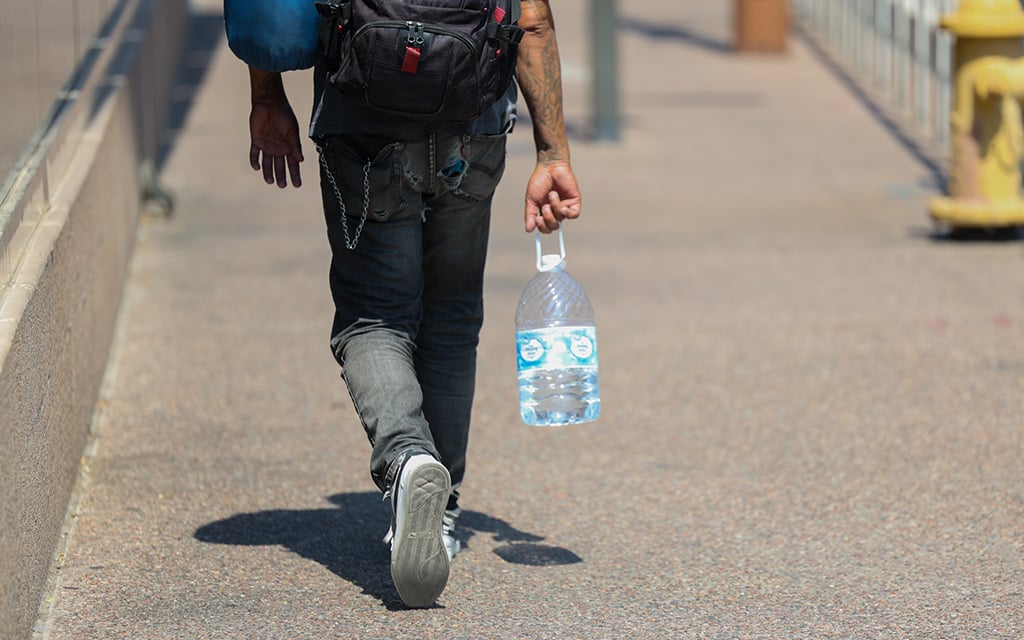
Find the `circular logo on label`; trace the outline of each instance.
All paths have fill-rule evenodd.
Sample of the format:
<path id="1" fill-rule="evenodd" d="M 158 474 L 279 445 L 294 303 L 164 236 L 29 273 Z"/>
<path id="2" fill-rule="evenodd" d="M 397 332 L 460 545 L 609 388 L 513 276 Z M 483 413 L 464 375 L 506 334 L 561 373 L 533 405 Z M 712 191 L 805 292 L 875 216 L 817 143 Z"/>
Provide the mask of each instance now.
<path id="1" fill-rule="evenodd" d="M 590 358 L 593 353 L 593 342 L 586 336 L 578 336 L 572 338 L 570 348 L 573 355 L 580 359 L 585 359 Z"/>
<path id="2" fill-rule="evenodd" d="M 538 360 L 543 356 L 544 350 L 543 344 L 538 340 L 534 338 L 529 340 L 520 347 L 520 355 L 525 362 L 534 362 Z"/>

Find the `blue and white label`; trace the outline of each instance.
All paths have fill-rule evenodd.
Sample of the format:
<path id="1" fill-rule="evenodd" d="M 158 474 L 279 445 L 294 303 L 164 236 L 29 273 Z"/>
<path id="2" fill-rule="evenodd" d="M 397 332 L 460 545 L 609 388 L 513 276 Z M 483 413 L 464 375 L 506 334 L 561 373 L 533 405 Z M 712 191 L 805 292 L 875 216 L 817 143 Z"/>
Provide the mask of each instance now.
<path id="1" fill-rule="evenodd" d="M 598 364 L 597 357 L 596 328 L 592 326 L 554 327 L 537 330 L 517 331 L 517 362 L 519 372 L 568 368 L 591 367 L 596 369 Z"/>

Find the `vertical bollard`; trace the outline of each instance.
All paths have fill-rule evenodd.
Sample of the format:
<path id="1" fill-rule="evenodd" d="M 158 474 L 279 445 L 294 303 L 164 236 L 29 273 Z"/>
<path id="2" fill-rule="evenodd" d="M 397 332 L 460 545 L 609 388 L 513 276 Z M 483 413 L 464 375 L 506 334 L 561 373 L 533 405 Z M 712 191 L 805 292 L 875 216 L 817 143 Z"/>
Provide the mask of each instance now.
<path id="1" fill-rule="evenodd" d="M 593 110 L 593 135 L 596 140 L 617 141 L 619 136 L 617 16 L 616 0 L 591 0 L 591 41 L 592 75 L 591 79 Z"/>

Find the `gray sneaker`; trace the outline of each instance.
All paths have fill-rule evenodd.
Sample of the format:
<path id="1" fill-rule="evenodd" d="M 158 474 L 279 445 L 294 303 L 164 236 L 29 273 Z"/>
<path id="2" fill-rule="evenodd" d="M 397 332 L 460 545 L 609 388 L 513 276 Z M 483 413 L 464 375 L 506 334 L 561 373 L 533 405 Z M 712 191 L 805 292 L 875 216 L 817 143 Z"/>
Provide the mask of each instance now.
<path id="1" fill-rule="evenodd" d="M 461 550 L 461 541 L 456 537 L 455 530 L 457 519 L 461 511 L 460 509 L 449 509 L 445 511 L 442 521 L 442 539 L 450 561 Z M 394 536 L 394 524 L 392 524 L 383 540 L 384 543 L 390 545 Z"/>
<path id="2" fill-rule="evenodd" d="M 433 604 L 444 590 L 449 576 L 450 559 L 443 533 L 443 522 L 450 489 L 450 477 L 445 467 L 428 454 L 418 454 L 410 457 L 403 464 L 396 483 L 391 489 L 393 512 L 392 530 L 389 536 L 391 545 L 391 572 L 395 586 L 403 602 L 410 607 L 421 608 Z"/>

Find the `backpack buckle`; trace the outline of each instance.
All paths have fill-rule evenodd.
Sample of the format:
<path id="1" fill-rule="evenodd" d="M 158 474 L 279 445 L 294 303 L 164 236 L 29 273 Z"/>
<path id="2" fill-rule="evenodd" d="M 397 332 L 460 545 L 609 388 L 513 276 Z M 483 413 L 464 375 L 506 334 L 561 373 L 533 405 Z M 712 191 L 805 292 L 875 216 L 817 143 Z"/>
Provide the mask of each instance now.
<path id="1" fill-rule="evenodd" d="M 500 24 L 493 22 L 488 22 L 488 39 L 496 39 L 513 45 L 517 45 L 522 41 L 525 31 L 516 25 Z"/>
<path id="2" fill-rule="evenodd" d="M 524 37 L 525 31 L 521 28 L 515 25 L 506 25 L 501 29 L 504 31 L 503 38 L 508 42 L 514 45 L 519 45 Z"/>

